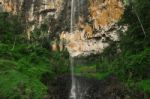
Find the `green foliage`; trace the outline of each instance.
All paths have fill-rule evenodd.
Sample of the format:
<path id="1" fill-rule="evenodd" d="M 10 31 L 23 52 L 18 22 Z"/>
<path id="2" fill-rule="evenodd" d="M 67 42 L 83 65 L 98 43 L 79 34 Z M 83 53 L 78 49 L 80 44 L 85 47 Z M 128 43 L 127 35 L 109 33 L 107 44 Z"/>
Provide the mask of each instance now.
<path id="1" fill-rule="evenodd" d="M 110 64 L 113 64 L 109 67 L 109 71 L 110 70 L 114 72 L 121 77 L 121 79 L 127 80 L 125 79 L 131 79 L 131 78 L 135 80 L 140 80 L 146 78 L 148 78 L 150 75 L 144 70 L 147 70 L 149 65 L 150 65 L 150 56 L 149 52 L 150 54 L 150 49 L 146 49 L 140 53 L 134 55 L 133 53 L 133 55 L 130 53 L 126 53 L 126 54 L 121 56 L 115 60 Z M 116 71 L 118 72 L 115 72 Z"/>
<path id="2" fill-rule="evenodd" d="M 23 28 L 21 24 L 21 22 L 18 16 L 12 15 L 6 12 L 4 13 L 0 13 L 0 35 L 1 41 L 6 42 L 10 41 L 11 39 L 13 41 L 15 37 L 23 32 Z"/>
<path id="3" fill-rule="evenodd" d="M 137 85 L 138 87 L 146 92 L 149 92 L 150 94 L 150 79 L 146 79 L 148 80 L 143 80 L 137 83 Z"/>
<path id="4" fill-rule="evenodd" d="M 108 48 L 99 56 L 93 61 L 92 60 L 93 65 L 95 62 L 96 66 L 96 73 L 92 73 L 94 74 L 96 78 L 100 79 L 110 75 L 114 75 L 116 76 L 130 88 L 134 88 L 132 87 L 138 88 L 138 90 L 142 90 L 145 92 L 150 92 L 149 82 L 150 74 L 150 67 L 149 69 L 150 63 L 150 21 L 150 4 L 149 0 L 134 0 L 134 2 L 128 2 L 130 0 L 125 0 L 129 3 L 125 6 L 127 6 L 123 19 L 118 23 L 121 24 L 128 24 L 128 31 L 122 35 L 120 35 L 121 39 L 119 42 L 112 43 L 110 47 Z M 143 25 L 145 33 L 143 31 L 142 27 Z M 120 50 L 119 52 L 116 50 Z M 139 16 L 140 20 L 138 18 Z M 145 98 L 148 99 L 150 98 Z"/>
<path id="5" fill-rule="evenodd" d="M 95 66 L 76 66 L 75 69 L 75 73 L 81 75 L 86 75 L 91 73 L 95 73 L 96 71 L 96 70 Z"/>
<path id="6" fill-rule="evenodd" d="M 125 14 L 122 21 L 123 25 L 125 23 L 129 24 L 128 30 L 126 34 L 127 35 L 122 36 L 121 40 L 120 45 L 123 51 L 127 51 L 126 50 L 133 52 L 131 53 L 138 53 L 138 52 L 143 50 L 144 48 L 149 47 L 150 43 L 149 41 L 150 37 L 150 22 L 149 24 L 150 18 L 150 11 L 149 13 L 150 5 L 149 7 L 150 3 L 149 0 L 142 0 L 144 1 L 138 0 L 133 0 L 135 1 L 131 3 L 130 6 L 128 6 L 125 12 Z M 143 32 L 142 26 L 143 26 L 144 30 Z M 139 16 L 139 20 L 138 18 Z M 145 30 L 145 34 L 144 32 Z"/>
<path id="7" fill-rule="evenodd" d="M 143 99 L 149 99 L 150 95 L 150 79 L 146 79 L 148 80 L 143 80 L 139 82 L 136 83 L 136 88 L 142 90 L 144 93 L 145 98 Z"/>
<path id="8" fill-rule="evenodd" d="M 23 30 L 20 24 L 17 16 L 13 16 L 7 13 L 1 13 L 0 16 L 0 68 L 0 98 L 5 99 L 44 99 L 48 97 L 50 97 L 48 91 L 48 87 L 43 80 L 44 78 L 45 80 L 44 75 L 48 76 L 50 81 L 46 81 L 48 82 L 52 82 L 54 78 L 68 72 L 68 64 L 69 66 L 68 56 L 66 53 L 54 52 L 50 52 L 50 49 L 43 46 L 44 42 L 46 44 L 45 41 L 40 42 L 40 40 L 37 44 L 36 40 L 30 42 L 21 37 L 25 34 L 23 34 Z M 49 44 L 48 44 L 45 46 L 49 46 Z"/>
<path id="9" fill-rule="evenodd" d="M 51 81 L 56 77 L 69 72 L 69 65 L 68 54 L 64 53 L 56 52 L 50 52 L 49 47 L 50 41 L 47 39 L 42 39 L 46 36 L 48 38 L 44 31 L 48 29 L 47 25 L 45 24 L 42 25 L 42 30 L 36 30 L 31 40 L 33 42 L 27 42 L 20 36 L 23 36 L 22 27 L 20 24 L 19 17 L 17 16 L 13 16 L 7 13 L 1 13 L 0 16 L 0 98 L 7 99 L 44 99 L 48 96 L 47 87 L 42 81 L 43 75 L 47 75 Z M 150 68 L 149 70 L 150 62 L 150 10 L 150 4 L 149 0 L 134 0 L 134 2 L 129 2 L 129 0 L 125 0 L 127 8 L 123 17 L 119 24 L 128 24 L 128 30 L 125 35 L 121 35 L 121 41 L 116 43 L 112 43 L 110 47 L 105 50 L 101 55 L 96 57 L 97 59 L 94 58 L 94 61 L 90 60 L 90 66 L 80 66 L 75 69 L 76 73 L 83 76 L 88 77 L 94 77 L 99 79 L 103 79 L 110 75 L 116 75 L 121 81 L 125 83 L 129 86 L 136 86 L 139 90 L 143 90 L 145 92 L 150 92 Z M 119 54 L 117 51 L 119 48 L 121 51 Z M 144 28 L 145 33 L 143 32 L 142 25 Z M 139 22 L 138 16 L 141 20 Z"/>
<path id="10" fill-rule="evenodd" d="M 30 99 L 30 98 L 35 99 L 43 99 L 48 96 L 47 89 L 47 87 L 41 80 L 43 76 L 43 75 L 47 74 L 47 77 L 48 75 L 50 79 L 52 79 L 64 73 L 68 72 L 68 61 L 65 57 L 61 56 L 64 54 L 58 52 L 54 53 L 55 52 L 51 53 L 46 49 L 38 46 L 36 47 L 32 47 L 34 46 L 25 43 L 21 45 L 17 44 L 15 46 L 13 50 L 12 48 L 12 44 L 6 44 L 0 43 L 0 90 L 0 97 L 2 97 L 12 99 L 21 99 L 25 98 Z"/>
<path id="11" fill-rule="evenodd" d="M 47 93 L 47 87 L 40 81 L 42 74 L 48 72 L 52 75 L 53 74 L 51 70 L 50 72 L 50 64 L 46 58 L 40 57 L 37 54 L 41 51 L 38 51 L 38 53 L 32 52 L 24 52 L 30 50 L 21 50 L 26 47 L 22 46 L 16 46 L 16 49 L 12 50 L 10 49 L 10 45 L 5 44 L 1 44 L 0 47 L 1 46 L 0 51 L 1 49 L 0 66 L 0 92 L 4 98 L 9 98 L 13 99 L 18 97 L 19 99 L 24 97 L 28 97 L 29 98 L 32 96 L 33 99 L 40 99 L 46 95 Z M 20 48 L 21 47 L 23 48 Z"/>
<path id="12" fill-rule="evenodd" d="M 0 92 L 1 92 L 3 97 L 6 98 L 13 99 L 17 98 L 21 99 L 25 97 L 29 98 L 28 99 L 32 97 L 34 99 L 40 99 L 44 97 L 47 93 L 47 89 L 45 85 L 43 84 L 37 79 L 30 78 L 30 76 L 24 75 L 26 74 L 20 72 L 16 70 L 9 70 L 9 71 L 2 73 L 1 72 L 0 79 Z"/>

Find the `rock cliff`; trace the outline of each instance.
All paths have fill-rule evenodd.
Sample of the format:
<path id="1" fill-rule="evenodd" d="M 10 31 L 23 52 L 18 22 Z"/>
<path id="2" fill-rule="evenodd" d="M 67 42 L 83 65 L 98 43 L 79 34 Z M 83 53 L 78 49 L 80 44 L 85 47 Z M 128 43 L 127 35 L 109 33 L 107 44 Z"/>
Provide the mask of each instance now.
<path id="1" fill-rule="evenodd" d="M 57 18 L 59 15 L 63 4 L 63 0 L 0 0 L 0 6 L 1 12 L 7 12 L 13 15 L 15 15 L 19 16 L 22 22 L 22 24 L 24 27 L 24 29 L 27 34 L 28 39 L 30 40 L 32 36 L 32 32 L 36 29 L 40 29 L 42 25 L 43 24 L 49 23 L 51 21 L 51 17 L 57 20 Z M 48 28 L 46 32 L 48 33 L 50 30 L 50 28 Z M 48 27 L 52 27 L 49 24 L 48 25 Z"/>
<path id="2" fill-rule="evenodd" d="M 88 15 L 85 21 L 85 17 L 79 15 L 78 18 L 79 16 L 78 20 L 73 27 L 74 28 L 73 33 L 64 32 L 64 31 L 61 33 L 60 38 L 63 41 L 61 42 L 65 42 L 66 47 L 72 57 L 79 56 L 89 56 L 87 55 L 102 53 L 104 49 L 108 47 L 110 44 L 110 42 L 114 42 L 119 41 L 119 35 L 127 30 L 127 26 L 121 26 L 117 24 L 121 18 L 124 13 L 124 10 L 125 8 L 122 1 L 120 0 L 89 0 L 88 3 Z"/>
<path id="3" fill-rule="evenodd" d="M 114 42 L 119 41 L 119 35 L 125 31 L 127 30 L 127 26 L 121 26 L 117 24 L 121 18 L 124 13 L 125 8 L 123 3 L 122 0 L 74 0 L 74 8 L 72 13 L 71 10 L 71 0 L 0 0 L 0 11 L 7 12 L 8 12 L 14 15 L 18 15 L 21 19 L 26 34 L 28 39 L 30 40 L 31 39 L 33 34 L 32 32 L 37 29 L 41 29 L 44 25 L 44 30 L 45 32 L 41 36 L 53 38 L 58 38 L 58 35 L 60 35 L 60 49 L 62 50 L 64 46 L 66 47 L 72 57 L 79 56 L 89 56 L 87 55 L 102 53 L 104 49 L 108 47 L 110 44 L 110 42 Z M 72 25 L 73 30 L 70 34 L 71 12 L 73 16 Z"/>

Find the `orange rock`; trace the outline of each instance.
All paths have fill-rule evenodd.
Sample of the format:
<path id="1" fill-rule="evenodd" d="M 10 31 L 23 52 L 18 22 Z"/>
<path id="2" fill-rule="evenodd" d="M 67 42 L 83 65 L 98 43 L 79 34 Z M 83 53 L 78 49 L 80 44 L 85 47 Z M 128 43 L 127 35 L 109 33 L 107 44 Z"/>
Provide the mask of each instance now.
<path id="1" fill-rule="evenodd" d="M 123 2 L 122 4 L 121 0 L 90 0 L 90 5 L 89 10 L 90 16 L 94 22 L 93 24 L 93 28 L 97 29 L 98 30 L 100 29 L 98 28 L 102 28 L 106 26 L 107 26 L 113 22 L 117 22 L 122 16 L 124 12 Z"/>
<path id="2" fill-rule="evenodd" d="M 86 24 L 84 28 L 84 31 L 87 36 L 87 38 L 91 38 L 93 34 L 93 30 L 91 26 L 87 24 Z"/>

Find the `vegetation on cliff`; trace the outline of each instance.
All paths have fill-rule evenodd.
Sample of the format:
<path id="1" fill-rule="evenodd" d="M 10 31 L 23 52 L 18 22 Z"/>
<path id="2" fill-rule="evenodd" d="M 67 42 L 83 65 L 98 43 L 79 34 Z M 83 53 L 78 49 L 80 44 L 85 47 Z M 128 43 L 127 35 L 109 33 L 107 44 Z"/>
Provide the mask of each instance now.
<path id="1" fill-rule="evenodd" d="M 46 84 L 47 82 L 43 79 L 48 76 L 50 81 L 52 81 L 59 76 L 64 74 L 68 72 L 69 61 L 68 60 L 68 54 L 64 53 L 56 52 L 51 52 L 51 48 L 47 47 L 51 43 L 47 44 L 47 40 L 34 41 L 28 41 L 22 30 L 22 28 L 20 24 L 17 16 L 14 16 L 8 13 L 0 13 L 0 98 L 3 99 L 39 99 L 50 98 L 48 91 L 48 89 Z"/>
<path id="2" fill-rule="evenodd" d="M 80 66 L 77 68 L 76 72 L 79 74 L 85 74 L 84 76 L 90 77 L 94 77 L 100 79 L 104 79 L 108 76 L 113 75 L 118 77 L 129 89 L 130 90 L 139 91 L 144 94 L 142 99 L 149 99 L 150 95 L 150 44 L 150 22 L 149 24 L 150 18 L 150 14 L 148 10 L 150 10 L 150 4 L 149 0 L 142 0 L 144 1 L 138 0 L 133 1 L 135 2 L 128 2 L 126 8 L 125 13 L 122 19 L 119 23 L 120 24 L 128 24 L 128 31 L 122 35 L 120 35 L 121 39 L 119 42 L 116 42 L 112 43 L 110 47 L 106 49 L 105 50 L 101 55 L 95 56 L 91 59 L 90 65 L 86 67 Z"/>
<path id="3" fill-rule="evenodd" d="M 40 38 L 38 34 L 41 30 L 34 31 L 34 37 L 27 41 L 26 33 L 23 32 L 24 27 L 20 20 L 20 17 L 16 15 L 12 15 L 9 13 L 0 13 L 0 98 L 5 99 L 51 99 L 51 97 L 48 93 L 54 90 L 52 84 L 56 79 L 56 78 L 65 74 L 69 73 L 69 56 L 67 52 L 58 52 L 60 51 L 53 52 L 50 47 L 50 43 L 53 38 L 45 37 Z M 77 64 L 77 68 L 75 68 L 76 75 L 81 75 L 86 77 L 90 77 L 98 79 L 104 79 L 111 75 L 118 77 L 121 82 L 126 85 L 129 91 L 138 91 L 143 94 L 144 99 L 149 99 L 150 95 L 150 40 L 150 4 L 149 0 L 134 0 L 134 2 L 126 2 L 126 6 L 125 13 L 122 19 L 118 24 L 128 24 L 128 31 L 122 35 L 120 35 L 121 39 L 120 41 L 113 42 L 110 47 L 106 49 L 102 54 L 94 56 L 90 56 L 91 60 L 88 60 L 87 67 L 83 62 Z M 45 30 L 46 26 L 43 26 L 43 30 Z M 101 23 L 103 20 L 98 21 Z M 95 22 L 99 20 L 97 19 Z"/>

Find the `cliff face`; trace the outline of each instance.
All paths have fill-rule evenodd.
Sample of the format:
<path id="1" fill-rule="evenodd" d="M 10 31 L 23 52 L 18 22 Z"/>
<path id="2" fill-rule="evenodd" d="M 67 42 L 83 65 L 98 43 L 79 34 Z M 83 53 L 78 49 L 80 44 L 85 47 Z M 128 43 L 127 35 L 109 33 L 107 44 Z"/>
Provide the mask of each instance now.
<path id="1" fill-rule="evenodd" d="M 73 33 L 70 33 L 62 32 L 60 36 L 61 40 L 66 43 L 66 46 L 68 50 L 72 57 L 79 56 L 89 56 L 87 55 L 102 53 L 104 49 L 108 47 L 110 45 L 110 41 L 111 42 L 119 41 L 119 37 L 120 33 L 124 32 L 128 29 L 127 28 L 126 26 L 119 26 L 117 23 L 121 18 L 124 13 L 124 7 L 123 2 L 120 1 L 122 0 L 89 0 L 88 5 L 88 16 L 86 20 L 85 21 L 85 17 L 81 16 L 79 16 L 79 19 L 77 24 L 75 24 Z"/>
<path id="2" fill-rule="evenodd" d="M 71 34 L 70 31 L 70 27 L 71 4 L 71 0 L 0 0 L 1 4 L 0 3 L 0 8 L 2 8 L 2 11 L 8 12 L 21 17 L 21 20 L 23 25 L 25 29 L 25 33 L 27 33 L 27 37 L 29 40 L 31 39 L 33 34 L 32 33 L 35 29 L 39 29 L 45 24 L 47 25 L 47 29 L 44 29 L 45 33 L 41 35 L 46 37 L 50 36 L 51 38 L 56 37 L 60 34 L 60 49 L 62 50 L 64 45 L 66 47 L 69 52 L 71 56 L 89 56 L 87 55 L 102 53 L 104 49 L 108 47 L 111 41 L 112 42 L 119 41 L 119 37 L 120 33 L 127 31 L 127 27 L 118 25 L 117 23 L 121 18 L 124 13 L 124 6 L 122 0 L 74 0 L 74 8 L 72 13 L 73 17 L 73 30 Z"/>
<path id="3" fill-rule="evenodd" d="M 44 24 L 45 24 L 45 20 L 49 20 L 50 16 L 51 17 L 55 19 L 59 16 L 62 6 L 63 0 L 0 0 L 1 5 L 0 3 L 1 12 L 7 12 L 12 14 L 13 15 L 18 15 L 20 18 L 24 27 L 25 31 L 27 34 L 28 39 L 30 40 L 31 38 L 32 37 L 31 32 L 37 28 L 41 28 L 41 25 Z M 47 32 L 49 31 L 48 29 Z M 49 26 L 50 28 L 50 25 Z"/>

